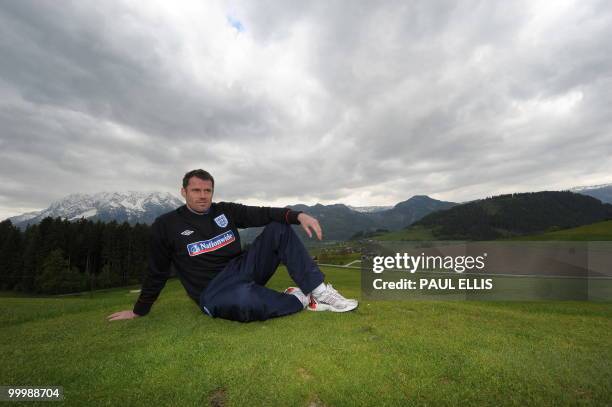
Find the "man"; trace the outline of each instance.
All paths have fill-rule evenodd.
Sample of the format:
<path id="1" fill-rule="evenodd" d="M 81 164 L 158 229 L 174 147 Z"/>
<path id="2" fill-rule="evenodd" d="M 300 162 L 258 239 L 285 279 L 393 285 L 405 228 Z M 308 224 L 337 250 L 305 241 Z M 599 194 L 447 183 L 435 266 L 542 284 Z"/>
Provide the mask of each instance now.
<path id="1" fill-rule="evenodd" d="M 171 266 L 175 267 L 177 274 L 187 293 L 206 315 L 244 322 L 267 319 L 290 314 L 303 310 L 343 312 L 355 309 L 358 305 L 357 301 L 344 298 L 329 284 L 324 284 L 324 277 L 289 224 L 300 224 L 310 238 L 314 233 L 320 241 L 323 234 L 318 221 L 305 213 L 284 208 L 257 207 L 225 202 L 213 203 L 214 179 L 208 172 L 198 169 L 188 172 L 183 179 L 181 193 L 187 204 L 157 218 L 152 226 L 152 237 L 147 276 L 142 286 L 141 294 L 132 310 L 121 311 L 108 316 L 109 321 L 133 318 L 147 314 L 163 288 L 170 274 Z M 285 264 L 290 275 L 298 287 L 290 287 L 283 293 L 264 287 L 280 263 Z M 238 232 L 238 228 L 266 226 L 247 251 L 242 251 Z"/>

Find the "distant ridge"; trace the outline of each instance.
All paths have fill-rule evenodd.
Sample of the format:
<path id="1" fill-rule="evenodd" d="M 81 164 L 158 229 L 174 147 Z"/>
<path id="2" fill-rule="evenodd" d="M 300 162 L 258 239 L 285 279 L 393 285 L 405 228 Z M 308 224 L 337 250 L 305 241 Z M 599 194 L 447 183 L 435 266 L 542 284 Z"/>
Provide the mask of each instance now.
<path id="1" fill-rule="evenodd" d="M 60 218 L 70 220 L 77 220 L 81 218 L 94 220 L 136 223 L 152 223 L 156 217 L 184 204 L 179 198 L 169 193 L 161 192 L 148 192 L 130 191 L 128 192 L 104 192 L 93 194 L 72 194 L 52 203 L 49 207 L 41 211 L 32 212 L 9 218 L 14 225 L 24 228 L 29 224 L 35 224 L 47 217 Z"/>
<path id="2" fill-rule="evenodd" d="M 612 203 L 612 183 L 607 184 L 603 184 L 590 186 L 583 186 L 571 188 L 570 191 L 589 196 L 593 197 L 600 200 L 605 203 Z"/>
<path id="3" fill-rule="evenodd" d="M 439 201 L 423 195 L 418 195 L 399 203 L 389 209 L 366 212 L 359 212 L 343 204 L 324 205 L 320 204 L 309 206 L 300 204 L 289 207 L 295 210 L 304 211 L 317 218 L 321 225 L 326 240 L 347 240 L 359 233 L 386 230 L 395 231 L 405 227 L 433 211 L 447 209 L 457 204 L 450 202 Z M 244 242 L 250 242 L 259 234 L 259 229 L 249 229 L 241 232 Z M 300 228 L 295 228 L 301 233 Z"/>
<path id="4" fill-rule="evenodd" d="M 391 209 L 394 207 L 392 206 L 369 206 L 357 207 L 349 205 L 346 206 L 352 210 L 362 213 L 373 213 Z"/>
<path id="5" fill-rule="evenodd" d="M 612 183 L 572 188 L 575 192 L 565 191 L 550 191 L 508 194 L 458 204 L 453 202 L 440 201 L 424 195 L 416 195 L 391 207 L 386 206 L 353 207 L 341 204 L 307 206 L 301 204 L 288 206 L 295 210 L 305 211 L 319 219 L 326 240 L 347 240 L 375 233 L 399 231 L 411 225 L 433 233 L 437 239 L 490 239 L 523 235 L 579 226 L 612 218 Z M 8 219 L 16 226 L 24 229 L 29 224 L 36 224 L 46 217 L 58 217 L 69 220 L 88 219 L 93 220 L 151 224 L 155 218 L 184 204 L 183 200 L 170 193 L 129 191 L 125 192 L 103 192 L 95 194 L 72 194 L 53 203 L 44 210 L 25 213 Z M 244 242 L 249 243 L 260 231 L 255 228 L 241 231 Z"/>
<path id="6" fill-rule="evenodd" d="M 424 227 L 431 231 L 437 239 L 463 240 L 482 240 L 516 236 L 569 228 L 612 219 L 612 205 L 603 203 L 592 197 L 567 191 L 542 191 L 544 192 L 524 193 L 502 195 L 458 205 L 450 209 L 429 214 L 413 224 L 417 227 Z"/>
<path id="7" fill-rule="evenodd" d="M 70 220 L 77 220 L 81 218 L 93 220 L 151 224 L 157 216 L 172 210 L 184 204 L 182 200 L 170 193 L 154 192 L 103 192 L 95 194 L 71 194 L 62 199 L 52 203 L 49 207 L 41 211 L 32 212 L 9 218 L 14 225 L 24 229 L 28 224 L 36 224 L 46 217 L 60 218 Z M 305 211 L 319 219 L 324 231 L 325 240 L 346 240 L 361 231 L 373 231 L 381 229 L 398 230 L 410 224 L 433 211 L 452 207 L 456 203 L 440 201 L 421 195 L 417 195 L 392 207 L 359 207 L 355 209 L 343 204 L 324 205 L 320 204 L 309 206 L 299 204 L 290 207 L 295 210 Z M 241 232 L 244 241 L 248 243 L 254 239 L 259 232 L 259 228 L 251 228 Z"/>

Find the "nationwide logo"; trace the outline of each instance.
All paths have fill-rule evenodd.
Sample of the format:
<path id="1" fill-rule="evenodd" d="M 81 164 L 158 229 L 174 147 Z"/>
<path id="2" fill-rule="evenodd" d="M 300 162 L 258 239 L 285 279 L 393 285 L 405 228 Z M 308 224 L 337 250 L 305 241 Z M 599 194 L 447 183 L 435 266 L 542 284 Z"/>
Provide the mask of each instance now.
<path id="1" fill-rule="evenodd" d="M 186 230 L 182 232 L 181 235 L 188 236 L 192 234 L 193 233 L 195 232 L 191 230 Z"/>
<path id="2" fill-rule="evenodd" d="M 187 249 L 189 256 L 196 256 L 205 253 L 209 252 L 214 251 L 227 245 L 235 241 L 236 240 L 233 232 L 230 230 L 219 235 L 207 240 L 191 243 L 187 245 Z"/>

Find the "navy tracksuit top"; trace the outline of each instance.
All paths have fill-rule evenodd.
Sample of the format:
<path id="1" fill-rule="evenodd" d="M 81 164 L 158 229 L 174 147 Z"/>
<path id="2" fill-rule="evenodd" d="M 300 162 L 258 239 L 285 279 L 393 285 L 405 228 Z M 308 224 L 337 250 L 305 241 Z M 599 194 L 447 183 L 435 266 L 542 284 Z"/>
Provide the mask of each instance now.
<path id="1" fill-rule="evenodd" d="M 299 224 L 297 217 L 301 213 L 287 208 L 258 207 L 226 202 L 212 203 L 208 212 L 201 215 L 193 213 L 184 205 L 157 218 L 153 224 L 148 269 L 141 292 L 133 310 L 137 315 L 146 315 L 164 287 L 173 266 L 188 295 L 197 303 L 201 294 L 213 278 L 233 259 L 242 253 L 238 228 L 243 228 L 264 226 L 274 221 L 289 224 Z"/>

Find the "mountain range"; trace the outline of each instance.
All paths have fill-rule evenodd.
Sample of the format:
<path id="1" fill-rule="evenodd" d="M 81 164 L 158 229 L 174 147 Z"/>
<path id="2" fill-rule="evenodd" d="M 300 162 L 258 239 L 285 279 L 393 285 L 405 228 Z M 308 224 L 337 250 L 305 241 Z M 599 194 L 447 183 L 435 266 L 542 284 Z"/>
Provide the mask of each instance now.
<path id="1" fill-rule="evenodd" d="M 590 196 L 600 200 L 604 203 L 612 203 L 612 184 L 602 184 L 600 185 L 589 186 L 577 187 L 571 188 L 570 191 L 584 195 Z"/>
<path id="2" fill-rule="evenodd" d="M 29 224 L 35 224 L 47 217 L 58 217 L 69 220 L 77 220 L 81 218 L 106 222 L 114 220 L 118 222 L 139 223 L 151 224 L 155 218 L 164 213 L 183 205 L 183 201 L 170 193 L 154 192 L 131 192 L 103 192 L 95 194 L 71 194 L 62 199 L 52 203 L 48 208 L 40 211 L 31 212 L 9 218 L 14 225 L 24 228 Z"/>
<path id="3" fill-rule="evenodd" d="M 325 205 L 318 204 L 313 206 L 299 205 L 289 206 L 294 210 L 306 212 L 318 219 L 322 227 L 326 240 L 347 240 L 359 232 L 381 230 L 393 231 L 403 229 L 431 212 L 448 209 L 458 204 L 455 203 L 437 200 L 422 195 L 418 195 L 399 203 L 389 209 L 365 212 L 358 212 L 343 204 Z M 245 240 L 249 240 L 248 234 Z"/>
<path id="4" fill-rule="evenodd" d="M 150 224 L 158 216 L 183 204 L 182 200 L 170 193 L 152 192 L 135 192 L 106 192 L 95 194 L 73 194 L 53 203 L 44 210 L 32 212 L 9 218 L 14 225 L 24 228 L 29 224 L 34 224 L 49 216 L 73 220 L 84 218 L 95 220 Z M 326 240 L 346 240 L 360 232 L 383 230 L 394 231 L 402 229 L 435 212 L 469 204 L 465 203 L 460 205 L 456 203 L 437 200 L 424 195 L 417 195 L 394 206 L 353 207 L 342 204 L 323 205 L 319 204 L 311 206 L 298 204 L 289 207 L 295 210 L 305 211 L 319 219 L 324 231 Z M 594 197 L 606 203 L 612 202 L 612 184 L 573 188 L 569 191 Z M 245 241 L 250 242 L 260 231 L 255 228 L 240 232 Z"/>
<path id="5" fill-rule="evenodd" d="M 46 217 L 58 217 L 69 220 L 76 220 L 83 218 L 93 220 L 135 223 L 152 223 L 157 216 L 183 205 L 183 201 L 170 193 L 148 192 L 139 192 L 111 193 L 105 192 L 91 195 L 85 194 L 73 194 L 53 203 L 46 209 L 9 218 L 14 225 L 24 229 L 29 224 L 36 224 Z M 343 204 L 323 205 L 319 204 L 311 206 L 303 205 L 290 206 L 292 209 L 307 212 L 319 220 L 325 232 L 325 238 L 329 240 L 346 240 L 359 231 L 372 231 L 381 229 L 396 230 L 403 228 L 433 211 L 450 208 L 456 203 L 440 201 L 424 196 L 415 196 L 390 208 L 380 207 L 363 207 L 353 209 Z M 259 232 L 260 228 L 252 228 L 241 232 L 244 242 L 251 242 Z"/>

